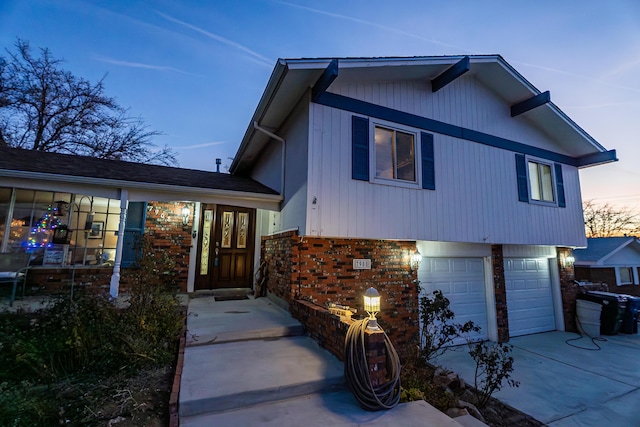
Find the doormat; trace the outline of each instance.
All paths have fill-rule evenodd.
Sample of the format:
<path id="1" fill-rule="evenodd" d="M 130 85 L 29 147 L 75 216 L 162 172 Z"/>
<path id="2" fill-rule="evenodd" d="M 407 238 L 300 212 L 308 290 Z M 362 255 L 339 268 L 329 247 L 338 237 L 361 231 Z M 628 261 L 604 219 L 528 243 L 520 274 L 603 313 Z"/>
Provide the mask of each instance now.
<path id="1" fill-rule="evenodd" d="M 245 300 L 249 299 L 247 295 L 228 295 L 226 296 L 216 296 L 214 297 L 215 301 L 230 301 L 241 300 Z"/>

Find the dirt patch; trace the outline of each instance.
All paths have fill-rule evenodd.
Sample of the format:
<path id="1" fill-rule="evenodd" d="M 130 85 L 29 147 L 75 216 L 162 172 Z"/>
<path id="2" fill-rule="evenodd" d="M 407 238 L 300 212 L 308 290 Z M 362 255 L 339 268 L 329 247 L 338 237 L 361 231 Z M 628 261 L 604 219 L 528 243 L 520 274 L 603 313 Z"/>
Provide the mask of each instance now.
<path id="1" fill-rule="evenodd" d="M 485 407 L 479 408 L 475 406 L 478 400 L 476 390 L 468 385 L 455 374 L 449 376 L 449 380 L 441 381 L 437 372 L 441 369 L 417 360 L 405 362 L 402 372 L 403 401 L 407 401 L 423 399 L 436 408 L 453 418 L 467 413 L 479 419 L 489 426 L 494 427 L 536 427 L 545 426 L 542 422 L 492 397 Z"/>
<path id="2" fill-rule="evenodd" d="M 77 379 L 72 382 L 61 382 L 56 385 L 60 405 L 60 425 L 91 426 L 107 426 L 130 427 L 138 426 L 155 427 L 163 427 L 168 426 L 169 414 L 169 397 L 173 376 L 173 367 L 164 367 L 143 370 L 131 376 L 118 375 L 102 380 L 93 382 L 91 378 Z"/>

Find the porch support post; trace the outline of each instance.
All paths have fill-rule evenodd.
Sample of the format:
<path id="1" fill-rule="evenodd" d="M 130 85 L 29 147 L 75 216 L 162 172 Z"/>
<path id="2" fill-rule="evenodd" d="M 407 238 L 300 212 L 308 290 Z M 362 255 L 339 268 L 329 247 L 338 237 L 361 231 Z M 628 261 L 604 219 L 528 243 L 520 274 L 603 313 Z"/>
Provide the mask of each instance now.
<path id="1" fill-rule="evenodd" d="M 113 271 L 110 284 L 110 294 L 112 298 L 117 298 L 119 293 L 119 287 L 121 266 L 122 252 L 128 205 L 128 191 L 125 189 L 120 189 L 120 221 L 119 223 L 115 257 Z"/>

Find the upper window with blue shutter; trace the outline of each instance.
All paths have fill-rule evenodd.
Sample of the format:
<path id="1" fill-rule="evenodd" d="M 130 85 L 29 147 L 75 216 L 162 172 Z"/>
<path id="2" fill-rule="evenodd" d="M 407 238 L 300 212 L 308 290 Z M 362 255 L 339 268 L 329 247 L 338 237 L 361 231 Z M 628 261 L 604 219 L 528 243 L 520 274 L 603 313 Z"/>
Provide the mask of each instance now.
<path id="1" fill-rule="evenodd" d="M 536 203 L 562 207 L 566 206 L 564 190 L 564 183 L 561 164 L 554 164 L 527 157 L 521 154 L 516 154 L 516 170 L 519 200 L 523 202 Z"/>
<path id="2" fill-rule="evenodd" d="M 431 189 L 435 189 L 435 176 L 433 146 L 433 135 L 422 132 L 418 132 L 414 129 L 399 126 L 395 124 L 353 116 L 352 123 L 352 178 L 382 184 Z"/>

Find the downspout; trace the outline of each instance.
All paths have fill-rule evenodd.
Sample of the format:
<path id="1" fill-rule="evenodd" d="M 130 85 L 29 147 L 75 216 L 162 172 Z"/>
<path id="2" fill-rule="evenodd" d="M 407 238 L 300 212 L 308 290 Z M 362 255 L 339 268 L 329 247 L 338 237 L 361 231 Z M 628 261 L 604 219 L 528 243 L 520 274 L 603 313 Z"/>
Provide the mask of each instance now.
<path id="1" fill-rule="evenodd" d="M 281 194 L 284 198 L 285 194 L 284 189 L 285 191 L 285 164 L 286 156 L 285 143 L 285 139 L 264 128 L 259 125 L 257 121 L 253 121 L 253 125 L 256 130 L 263 133 L 271 138 L 281 142 L 281 185 L 280 190 L 281 188 Z"/>

